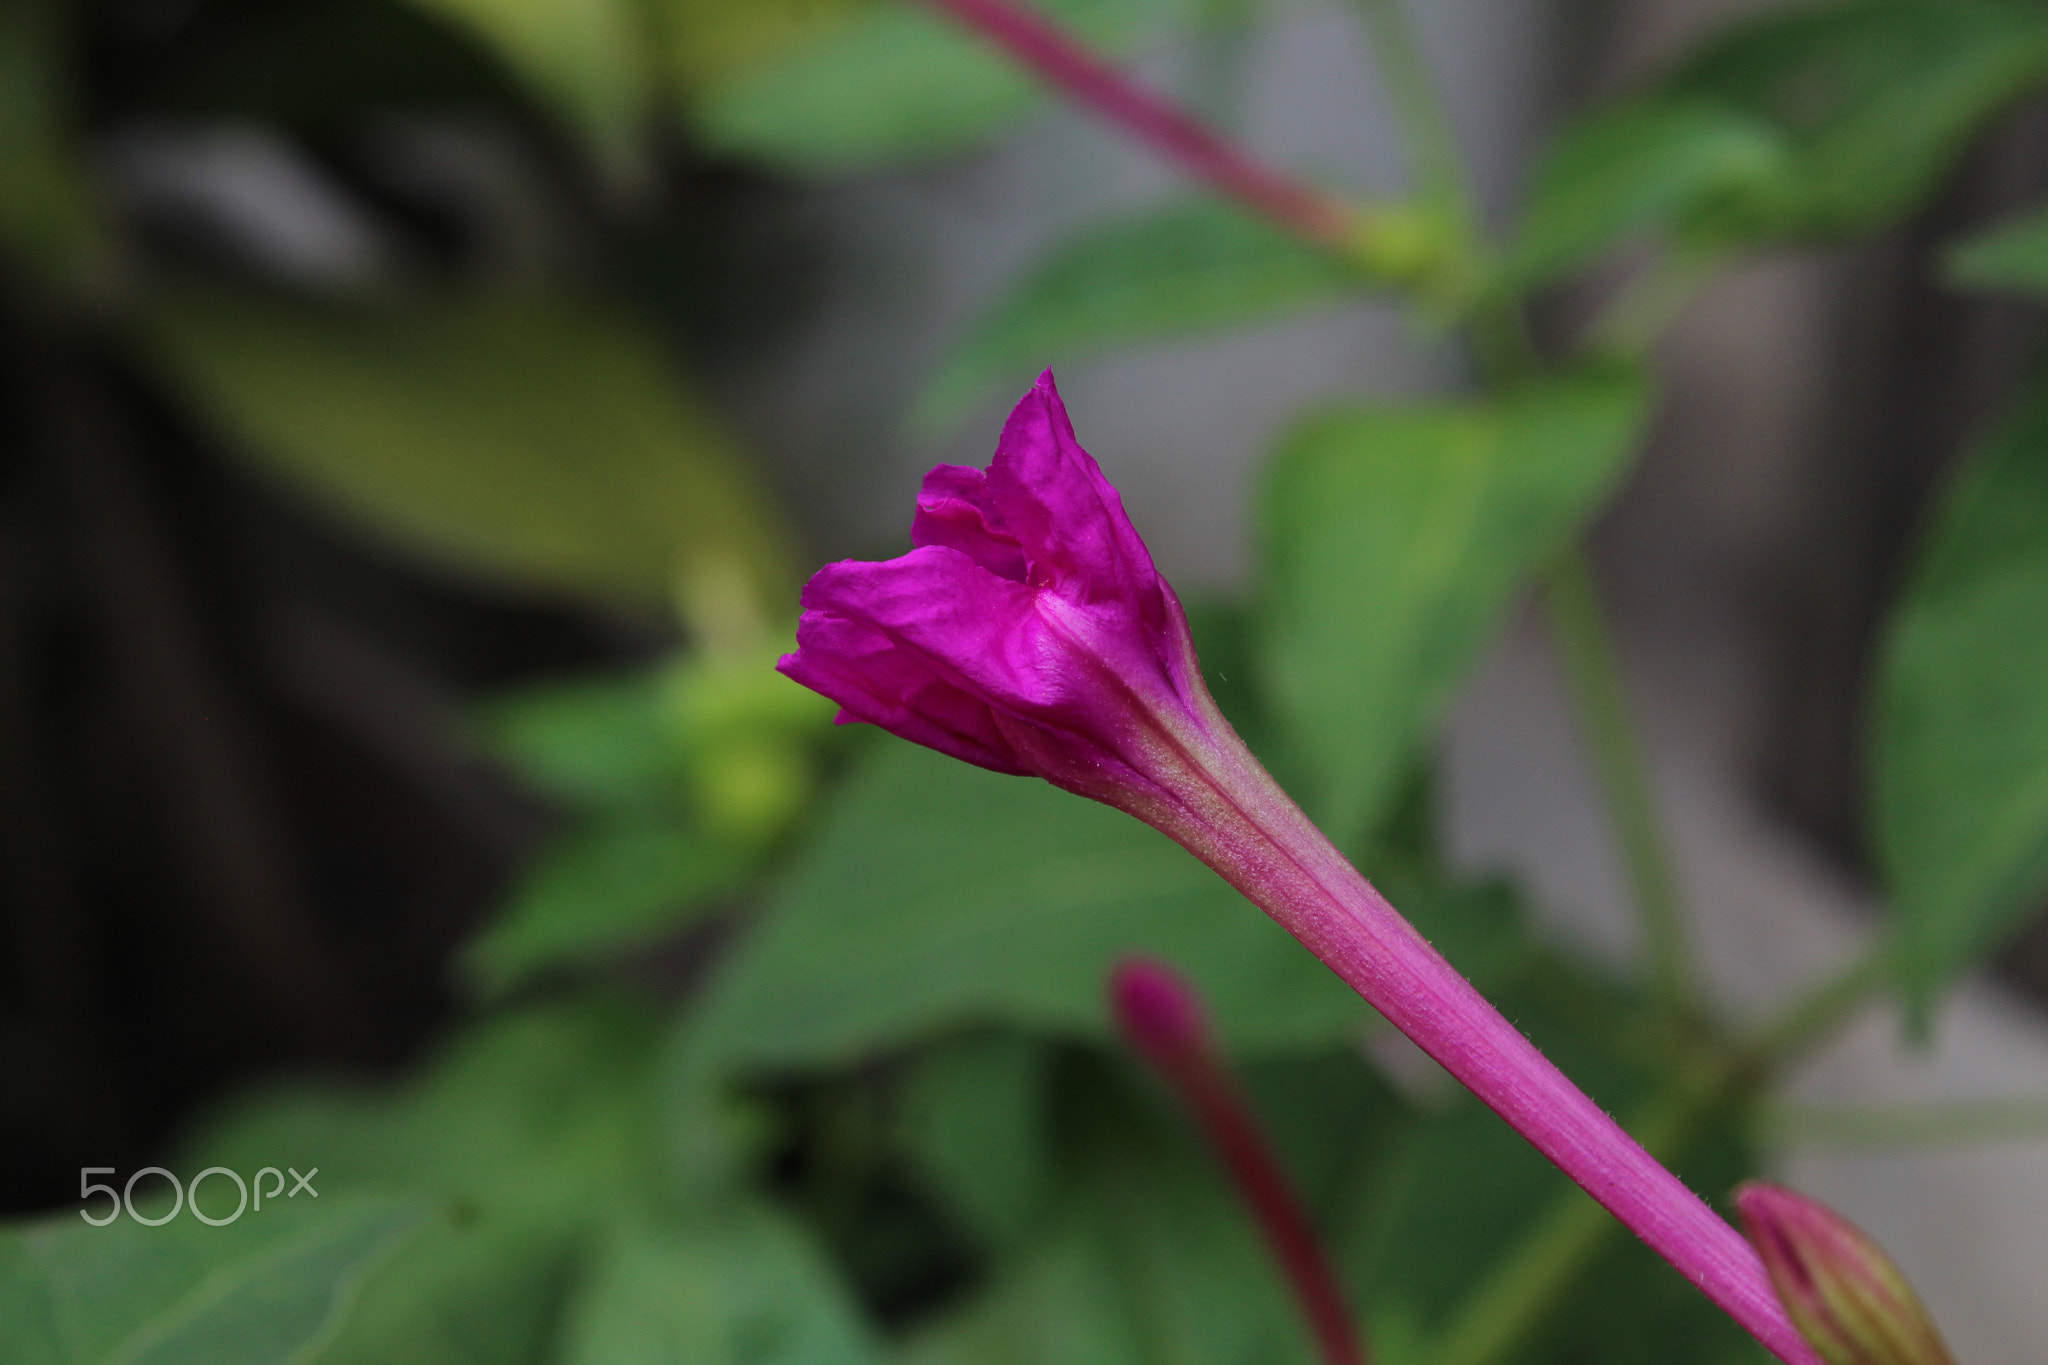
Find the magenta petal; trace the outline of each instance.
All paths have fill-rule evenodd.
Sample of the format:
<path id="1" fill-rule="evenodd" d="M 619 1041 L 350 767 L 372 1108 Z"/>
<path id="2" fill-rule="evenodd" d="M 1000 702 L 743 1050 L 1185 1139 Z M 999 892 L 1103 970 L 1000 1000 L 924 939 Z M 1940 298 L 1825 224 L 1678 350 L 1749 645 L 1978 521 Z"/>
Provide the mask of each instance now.
<path id="1" fill-rule="evenodd" d="M 977 568 L 956 551 L 934 547 L 882 565 L 848 560 L 822 569 L 804 590 L 805 611 L 798 626 L 799 651 L 778 661 L 780 672 L 840 704 L 845 718 L 868 722 L 906 739 L 993 770 L 1022 776 L 1031 772 L 1004 735 L 986 700 L 939 657 L 905 643 L 875 617 L 875 604 L 888 604 L 884 614 L 903 625 L 902 616 L 916 614 L 917 599 L 956 565 L 992 587 L 1028 592 Z M 921 571 L 932 558 L 941 562 L 936 575 Z M 940 622 L 935 629 L 944 637 L 947 624 Z"/>
<path id="2" fill-rule="evenodd" d="M 1146 625 L 1159 628 L 1159 579 L 1148 551 L 1126 515 L 1120 496 L 1078 440 L 1049 370 L 1011 413 L 987 475 L 991 499 L 1003 528 L 1018 540 L 1031 564 L 1032 584 L 1050 587 L 1073 600 L 1135 608 Z"/>
<path id="3" fill-rule="evenodd" d="M 1000 732 L 987 706 L 941 677 L 916 657 L 897 648 L 885 635 L 859 622 L 808 611 L 799 628 L 799 652 L 783 656 L 776 667 L 784 674 L 841 705 L 840 722 L 868 722 L 903 738 L 982 767 L 1018 776 L 1029 773 Z"/>
<path id="4" fill-rule="evenodd" d="M 898 651 L 921 660 L 928 671 L 945 678 L 997 708 L 1035 718 L 1073 693 L 1088 690 L 1040 614 L 1040 594 L 1027 586 L 992 574 L 957 549 L 930 545 L 886 563 L 842 562 L 819 572 L 803 592 L 807 618 L 814 611 L 861 622 L 888 638 Z"/>
<path id="5" fill-rule="evenodd" d="M 1028 576 L 1028 564 L 1017 541 L 992 525 L 986 472 L 978 468 L 942 465 L 929 471 L 919 494 L 911 532 L 914 547 L 944 546 L 961 551 L 982 567 L 1003 578 L 1022 584 Z"/>

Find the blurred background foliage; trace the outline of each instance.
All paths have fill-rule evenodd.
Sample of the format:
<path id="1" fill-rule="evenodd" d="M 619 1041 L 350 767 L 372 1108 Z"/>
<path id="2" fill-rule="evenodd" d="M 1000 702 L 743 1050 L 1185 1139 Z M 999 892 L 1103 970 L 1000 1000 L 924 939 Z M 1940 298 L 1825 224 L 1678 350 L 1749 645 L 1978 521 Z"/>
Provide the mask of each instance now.
<path id="1" fill-rule="evenodd" d="M 0 898 L 6 905 L 2 1194 L 18 1215 L 66 1205 L 79 1164 L 320 1168 L 323 1203 L 215 1228 L 26 1220 L 0 1238 L 0 1340 L 10 1361 L 429 1362 L 1303 1361 L 1310 1346 L 1248 1224 L 1181 1118 L 1113 1043 L 1100 988 L 1117 957 L 1151 952 L 1197 980 L 1390 1363 L 1753 1361 L 1755 1348 L 1475 1103 L 1401 1064 L 1376 1017 L 1283 934 L 1163 838 L 1110 810 L 830 724 L 831 708 L 773 674 L 809 556 L 792 505 L 836 495 L 775 474 L 720 399 L 722 365 L 791 344 L 831 247 L 805 204 L 849 178 L 935 162 L 1020 134 L 1042 90 L 932 8 L 889 0 L 0 0 L 0 425 Z M 2048 82 L 2048 10 L 2020 0 L 1851 0 L 1743 20 L 1646 85 L 1579 113 L 1549 139 L 1512 228 L 1488 247 L 1424 157 L 1413 199 L 1383 206 L 1431 271 L 1305 245 L 1234 205 L 1185 196 L 1086 225 L 1021 270 L 900 415 L 909 432 L 945 432 L 1042 366 L 1406 289 L 1440 328 L 1496 317 L 1616 256 L 1653 263 L 1589 338 L 1552 340 L 1467 400 L 1330 404 L 1289 427 L 1260 476 L 1256 580 L 1246 598 L 1195 604 L 1202 654 L 1224 709 L 1320 823 L 1553 1058 L 1712 1197 L 1756 1167 L 1756 1112 L 1781 1057 L 1531 933 L 1521 891 L 1449 871 L 1433 824 L 1431 734 L 1512 601 L 1564 555 L 1625 474 L 1658 399 L 1643 351 L 1698 280 L 1755 252 L 1884 232 L 1928 208 L 1972 143 Z M 2035 916 L 2048 864 L 2048 409 L 2029 397 L 1959 460 L 1870 661 L 1868 867 L 1892 905 L 1882 979 L 1924 1005 Z M 1180 0 L 1047 0 L 1044 9 L 1111 56 L 1241 31 L 1259 7 Z M 2023 216 L 1954 248 L 1954 284 L 2038 298 L 2048 287 L 2048 220 Z"/>

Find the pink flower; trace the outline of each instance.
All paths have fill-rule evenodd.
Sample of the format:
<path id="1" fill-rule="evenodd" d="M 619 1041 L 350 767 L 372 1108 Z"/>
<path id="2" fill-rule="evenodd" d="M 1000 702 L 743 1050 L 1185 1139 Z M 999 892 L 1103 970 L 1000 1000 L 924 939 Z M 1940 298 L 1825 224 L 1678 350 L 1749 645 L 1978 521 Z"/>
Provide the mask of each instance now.
<path id="1" fill-rule="evenodd" d="M 1134 814 L 1181 843 L 1288 930 L 1383 1014 L 1784 1361 L 1816 1365 L 1750 1246 L 1550 1063 L 1397 913 L 1294 805 L 1230 728 L 1204 687 L 1183 612 L 1093 459 L 1080 448 L 1048 373 L 1012 412 L 988 471 L 942 466 L 926 477 L 909 554 L 886 563 L 841 562 L 822 569 L 805 589 L 797 652 L 780 661 L 781 671 L 841 704 L 841 721 L 864 721 L 1001 773 L 1030 774 Z"/>
<path id="2" fill-rule="evenodd" d="M 1780 1186 L 1752 1182 L 1737 1192 L 1736 1201 L 1743 1223 L 1793 1321 L 1829 1365 L 1953 1365 L 1952 1358 L 1916 1293 L 1881 1248 L 1865 1234 L 1823 1204 Z"/>
<path id="3" fill-rule="evenodd" d="M 1208 743 L 1207 727 L 1224 724 L 1208 702 L 1182 607 L 1124 513 L 1120 497 L 1079 444 L 1048 372 L 1013 411 L 989 469 L 939 465 L 925 478 L 912 528 L 913 552 L 886 563 L 847 561 L 822 568 L 804 589 L 797 653 L 781 659 L 780 671 L 841 704 L 841 722 L 864 721 L 979 766 L 1013 774 L 1034 774 L 1072 791 L 1123 806 L 1157 799 L 1161 765 L 1179 745 Z"/>

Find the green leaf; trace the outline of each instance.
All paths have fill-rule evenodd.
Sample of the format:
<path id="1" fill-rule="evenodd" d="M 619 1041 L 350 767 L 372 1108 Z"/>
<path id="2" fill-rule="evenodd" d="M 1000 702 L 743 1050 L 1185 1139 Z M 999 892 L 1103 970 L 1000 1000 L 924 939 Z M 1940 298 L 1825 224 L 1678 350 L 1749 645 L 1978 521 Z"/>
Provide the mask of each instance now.
<path id="1" fill-rule="evenodd" d="M 1053 249 L 954 347 L 920 403 L 917 421 L 936 428 L 949 424 L 990 391 L 1023 389 L 1041 369 L 1114 348 L 1186 335 L 1344 301 L 1372 283 L 1359 270 L 1233 205 L 1203 200 L 1172 204 L 1092 226 Z"/>
<path id="2" fill-rule="evenodd" d="M 1340 980 L 1194 858 L 1133 818 L 1038 782 L 993 774 L 927 750 L 887 740 L 832 802 L 818 836 L 759 922 L 746 931 L 703 1001 L 691 1041 L 696 1062 L 716 1068 L 830 1066 L 961 1026 L 988 1024 L 1106 1037 L 1112 1030 L 1102 1001 L 1106 974 L 1122 955 L 1143 951 L 1172 961 L 1205 991 L 1224 1036 L 1243 1049 L 1271 1049 L 1339 1036 L 1357 1027 L 1365 1008 Z"/>
<path id="3" fill-rule="evenodd" d="M 924 5 L 888 0 L 836 24 L 771 61 L 754 64 L 699 91 L 693 114 L 701 136 L 712 148 L 800 174 L 844 174 L 945 156 L 973 147 L 1031 104 L 1035 86 L 1031 78 L 993 47 Z M 1048 0 L 1041 8 L 1100 51 L 1122 51 L 1178 13 L 1180 0 Z"/>
<path id="4" fill-rule="evenodd" d="M 878 0 L 650 0 L 667 44 L 673 71 L 685 89 L 696 89 L 773 62 L 790 51 L 815 42 L 854 21 L 877 5 Z"/>
<path id="5" fill-rule="evenodd" d="M 1893 622 L 1875 709 L 1875 834 L 1899 930 L 1905 985 L 1923 1010 L 1943 983 L 1994 947 L 2039 905 L 2048 881 L 2048 655 L 2048 392 L 2038 393 L 1968 460 L 1936 515 Z"/>
<path id="6" fill-rule="evenodd" d="M 880 1355 L 874 1339 L 839 1281 L 801 1234 L 767 1208 L 743 1205 L 663 1229 L 628 1223 L 613 1230 L 570 1311 L 560 1359 L 564 1365 L 867 1365 Z"/>
<path id="7" fill-rule="evenodd" d="M 256 461 L 403 544 L 460 567 L 548 587 L 666 601 L 682 581 L 731 579 L 736 571 L 771 600 L 781 600 L 786 571 L 780 534 L 727 439 L 647 334 L 608 307 L 564 294 L 483 295 L 403 308 L 324 308 L 247 295 L 187 289 L 161 296 L 147 312 L 147 335 L 192 397 Z"/>
<path id="8" fill-rule="evenodd" d="M 147 1227 L 125 1217 L 106 1227 L 88 1226 L 70 1213 L 0 1233 L 0 1354 L 14 1365 L 291 1365 L 311 1360 L 335 1333 L 364 1275 L 389 1256 L 420 1221 L 418 1207 L 387 1199 L 330 1199 L 321 1205 L 269 1204 L 221 1227 L 205 1224 L 184 1211 L 165 1226 Z M 259 1167 L 235 1168 L 247 1179 Z"/>
<path id="9" fill-rule="evenodd" d="M 659 941 L 699 919 L 745 882 L 751 866 L 743 852 L 666 821 L 603 822 L 562 836 L 524 876 L 506 912 L 464 949 L 460 963 L 464 977 L 484 996 L 501 996 L 553 968 L 596 965 Z"/>
<path id="10" fill-rule="evenodd" d="M 1910 212 L 1936 188 L 1976 132 L 2010 102 L 2048 81 L 2048 18 L 2037 7 L 2004 0 L 1845 0 L 1840 3 L 1780 8 L 1737 23 L 1645 95 L 1594 112 L 1565 131 L 1544 161 L 1525 224 L 1503 270 L 1504 282 L 1518 289 L 1541 283 L 1638 234 L 1666 230 L 1698 247 L 1834 238 L 1876 230 Z"/>
<path id="11" fill-rule="evenodd" d="M 1911 211 L 1941 181 L 1976 130 L 2008 103 L 2048 79 L 2048 16 L 2037 7 L 2003 0 L 1861 0 L 1767 14 L 1737 26 L 1665 85 L 1668 96 L 1705 101 L 1769 122 L 1793 148 L 1792 164 L 1768 189 L 1701 226 L 1718 235 L 1811 238 L 1870 231 Z"/>
<path id="12" fill-rule="evenodd" d="M 449 1212 L 367 1281 L 339 1339 L 319 1357 L 320 1365 L 526 1365 L 556 1333 L 582 1245 L 595 1228 L 638 1206 L 661 1181 L 649 1082 L 659 1028 L 651 1010 L 593 997 L 500 1016 L 464 1032 L 412 1082 L 398 1089 L 297 1085 L 257 1095 L 214 1117 L 187 1164 L 252 1169 L 268 1164 L 319 1165 L 323 1197 L 362 1190 L 395 1191 L 434 1201 Z"/>
<path id="13" fill-rule="evenodd" d="M 649 105 L 651 84 L 640 17 L 632 0 L 411 0 L 415 4 L 475 34 L 589 140 L 602 159 L 621 169 L 637 154 L 636 137 Z"/>
<path id="14" fill-rule="evenodd" d="M 1053 1159 L 1047 1110 L 1053 1055 L 1042 1042 L 1012 1034 L 983 1032 L 952 1040 L 919 1056 L 906 1077 L 900 1101 L 900 1139 L 942 1204 L 989 1246 L 1004 1248 L 1018 1241 L 1029 1228 L 1049 1193 Z"/>
<path id="15" fill-rule="evenodd" d="M 683 780 L 669 713 L 668 684 L 665 674 L 649 672 L 540 684 L 492 698 L 479 708 L 476 725 L 485 748 L 544 793 L 590 808 L 616 812 L 676 809 Z"/>
<path id="16" fill-rule="evenodd" d="M 1558 550 L 1614 484 L 1645 418 L 1647 394 L 1640 376 L 1620 372 L 1582 375 L 1531 387 L 1496 403 L 1339 408 L 1312 418 L 1287 435 L 1269 472 L 1261 506 L 1264 557 L 1262 681 L 1294 771 L 1306 778 L 1296 798 L 1339 841 L 1359 839 L 1385 810 L 1404 769 L 1477 654 L 1514 589 Z"/>
<path id="17" fill-rule="evenodd" d="M 1069 1176 L 1061 1204 L 1040 1235 L 1015 1255 L 986 1292 L 912 1340 L 907 1353 L 909 1365 L 1071 1365 L 1133 1365 L 1164 1360 L 1204 1365 L 1257 1361 L 1273 1365 L 1303 1365 L 1314 1356 L 1298 1314 L 1247 1214 L 1177 1115 L 1159 1115 L 1096 1064 L 1062 1107 L 1070 1116 L 1062 1163 Z"/>
<path id="18" fill-rule="evenodd" d="M 1784 172 L 1788 149 L 1770 124 L 1741 111 L 1682 97 L 1635 102 L 1610 109 L 1568 128 L 1544 155 L 1515 241 L 1501 270 L 1504 284 L 1524 290 L 1560 276 L 1639 235 L 1666 228 L 1716 198 L 1762 187 Z"/>
<path id="19" fill-rule="evenodd" d="M 1956 245 L 1948 254 L 1946 274 L 1950 282 L 1974 288 L 2007 289 L 2034 296 L 2048 295 L 2048 209 L 2037 209 L 2013 217 L 1990 230 Z"/>

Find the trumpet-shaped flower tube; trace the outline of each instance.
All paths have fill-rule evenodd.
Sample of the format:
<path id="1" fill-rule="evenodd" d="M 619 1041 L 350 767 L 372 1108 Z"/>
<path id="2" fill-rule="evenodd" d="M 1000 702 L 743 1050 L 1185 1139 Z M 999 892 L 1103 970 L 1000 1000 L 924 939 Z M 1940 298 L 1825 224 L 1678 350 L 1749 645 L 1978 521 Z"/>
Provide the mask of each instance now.
<path id="1" fill-rule="evenodd" d="M 1363 878 L 1273 781 L 1218 710 L 1202 681 L 1185 614 L 1094 460 L 1081 448 L 1048 372 L 1011 414 L 987 470 L 942 465 L 928 475 L 918 499 L 910 554 L 884 563 L 840 562 L 821 569 L 804 589 L 797 653 L 782 658 L 781 671 L 839 703 L 843 722 L 862 721 L 1000 773 L 1029 774 L 1136 815 L 1183 845 L 1296 937 L 1385 1016 L 1784 1361 L 1819 1365 L 1786 1315 L 1754 1250 L 1527 1041 Z"/>
<path id="2" fill-rule="evenodd" d="M 1915 1291 L 1875 1241 L 1821 1203 L 1782 1187 L 1750 1182 L 1735 1196 L 1739 1213 L 1792 1320 L 1830 1365 L 1954 1365 L 1951 1356 Z"/>

